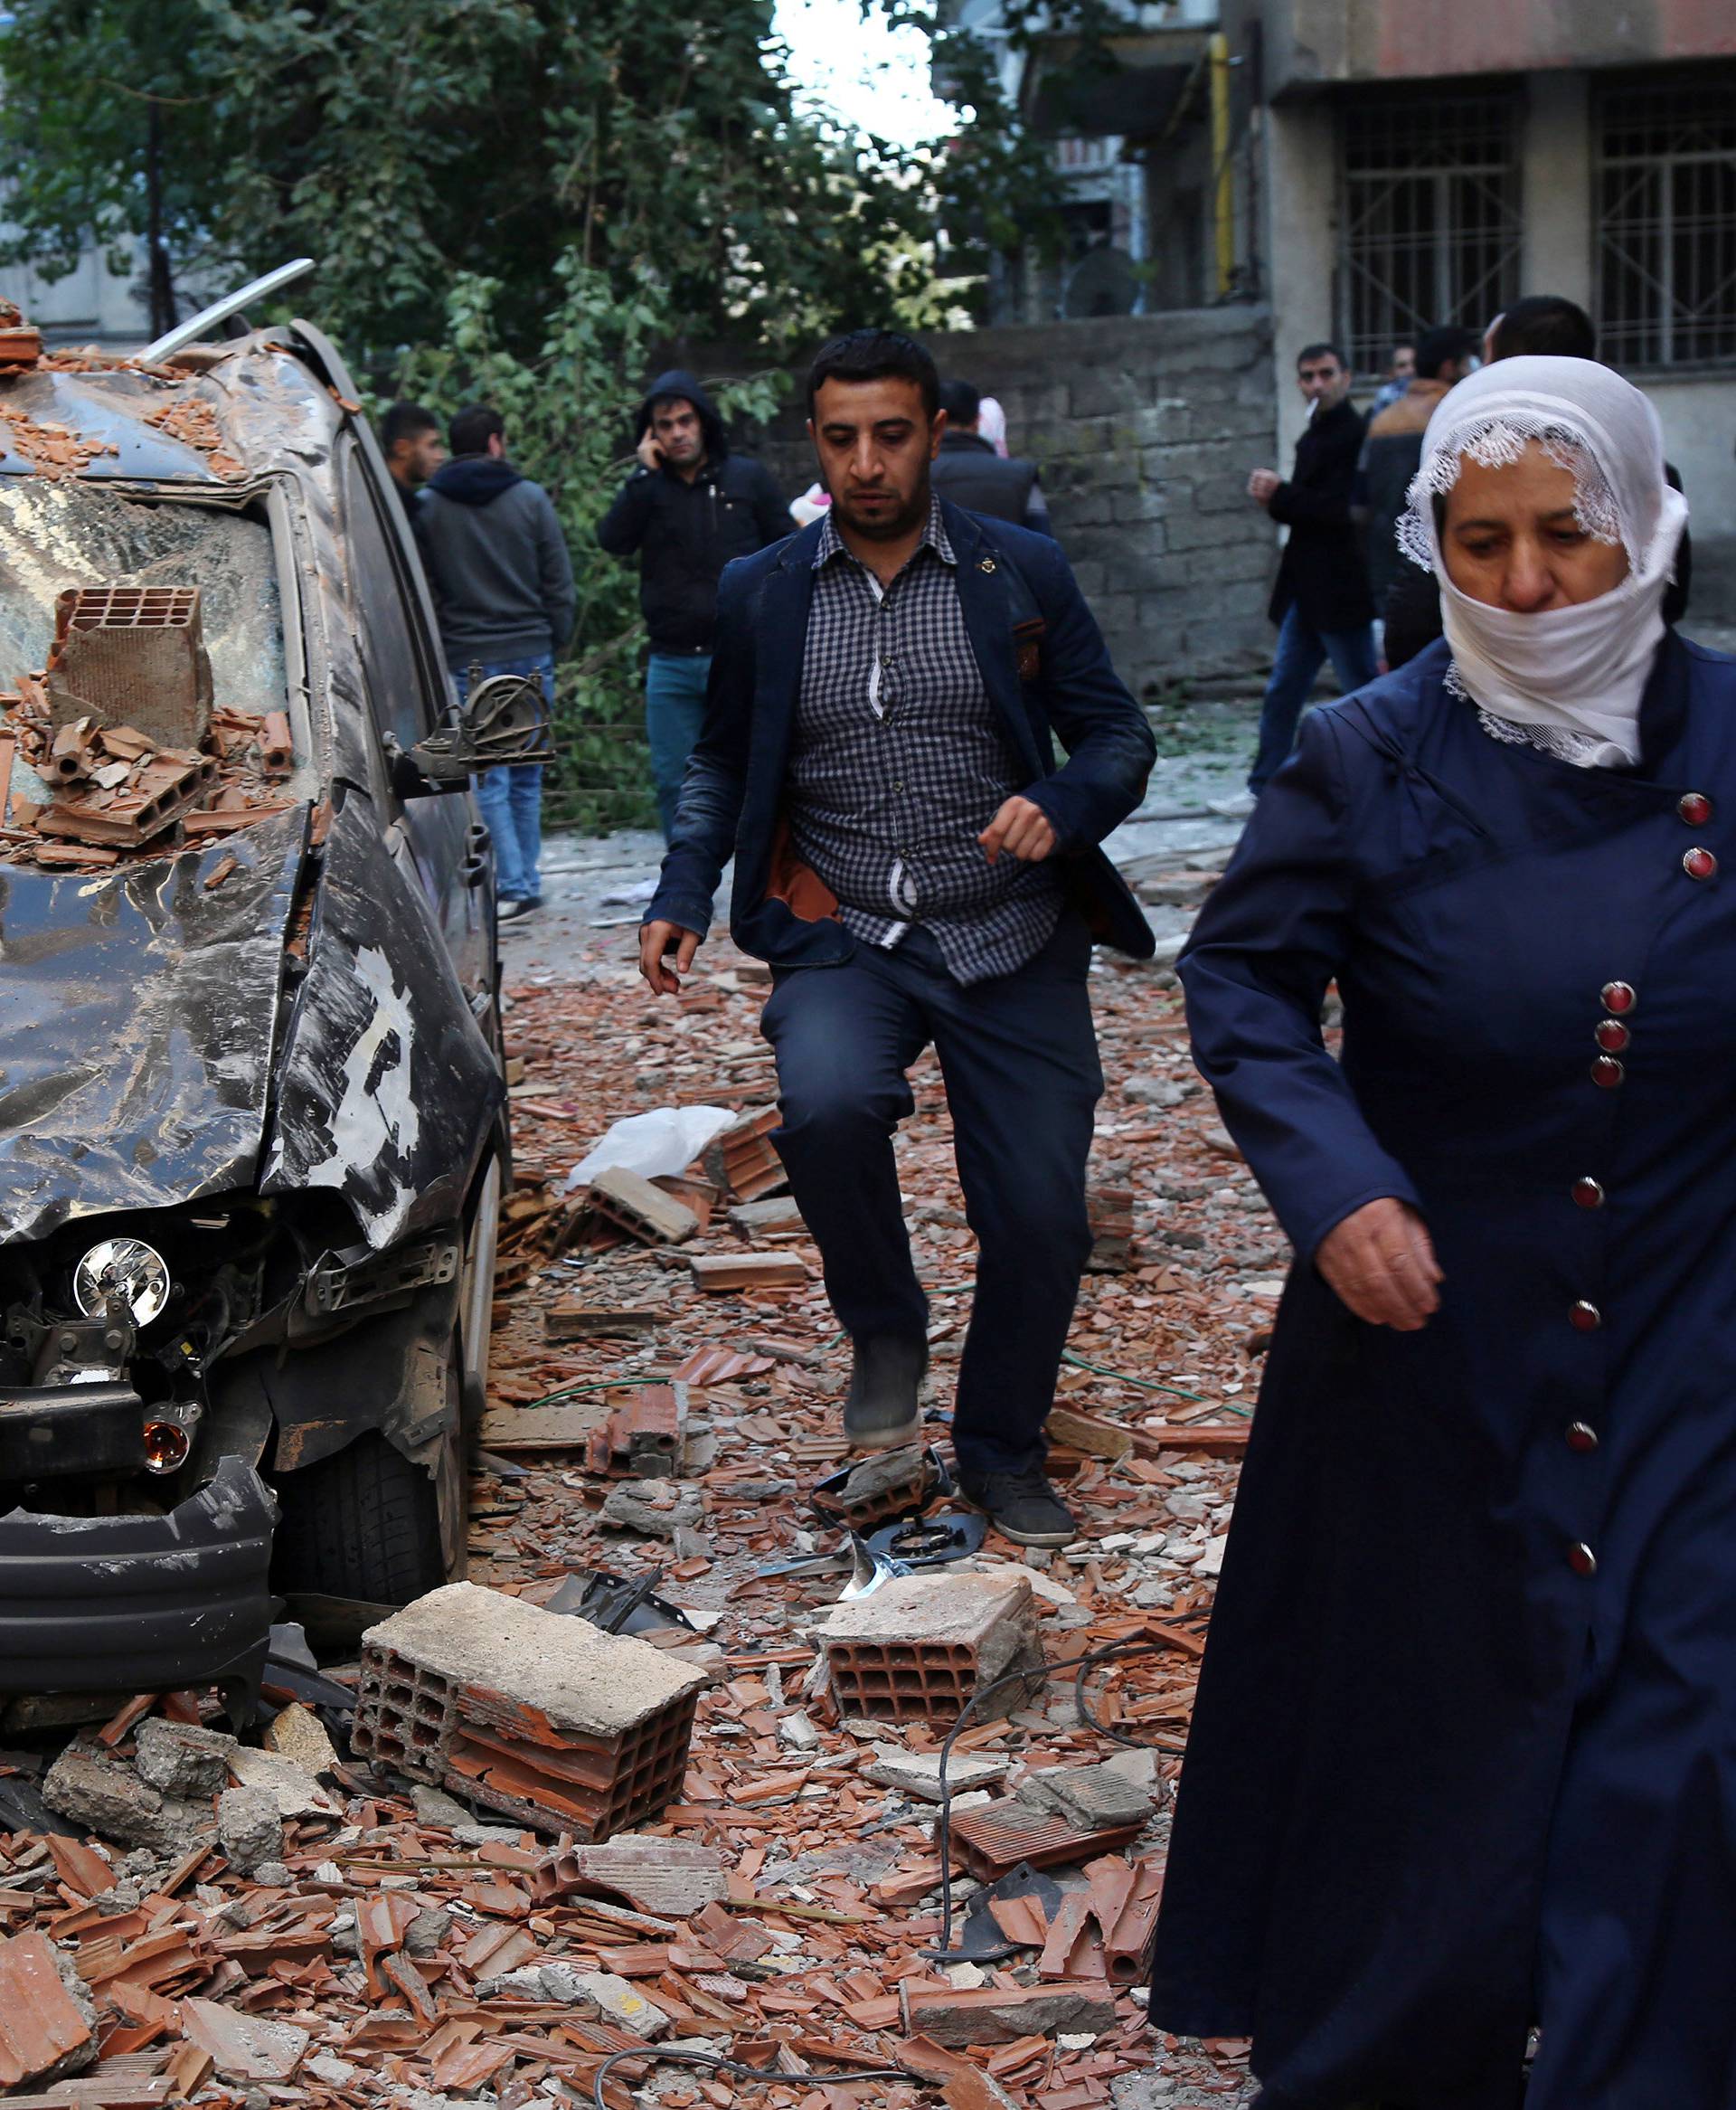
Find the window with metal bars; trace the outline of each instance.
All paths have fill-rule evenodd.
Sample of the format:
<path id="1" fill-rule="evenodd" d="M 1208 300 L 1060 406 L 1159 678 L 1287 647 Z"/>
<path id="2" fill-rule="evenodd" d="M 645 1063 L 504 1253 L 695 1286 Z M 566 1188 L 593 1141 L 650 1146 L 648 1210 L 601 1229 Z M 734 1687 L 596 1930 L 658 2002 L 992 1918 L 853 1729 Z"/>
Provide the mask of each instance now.
<path id="1" fill-rule="evenodd" d="M 1483 328 L 1519 291 L 1521 231 L 1516 94 L 1504 89 L 1472 96 L 1383 94 L 1380 100 L 1347 102 L 1341 109 L 1337 325 L 1356 370 L 1383 372 L 1392 347 L 1439 324 Z"/>
<path id="2" fill-rule="evenodd" d="M 1599 91 L 1596 108 L 1597 299 L 1601 355 L 1623 368 L 1736 363 L 1736 70 L 1695 68 L 1696 78 L 1609 83 Z"/>

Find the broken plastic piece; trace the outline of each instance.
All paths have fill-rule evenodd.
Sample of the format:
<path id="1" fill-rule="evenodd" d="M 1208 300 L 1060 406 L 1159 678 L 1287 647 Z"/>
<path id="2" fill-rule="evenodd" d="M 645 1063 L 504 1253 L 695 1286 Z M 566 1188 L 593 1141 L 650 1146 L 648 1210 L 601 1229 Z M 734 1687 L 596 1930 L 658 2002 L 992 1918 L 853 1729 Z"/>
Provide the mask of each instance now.
<path id="1" fill-rule="evenodd" d="M 870 1535 L 865 1542 L 873 1555 L 901 1564 L 908 1571 L 934 1567 L 973 1556 L 980 1550 L 986 1536 L 987 1519 L 978 1511 L 958 1511 L 894 1522 Z"/>
<path id="2" fill-rule="evenodd" d="M 548 1611 L 581 1617 L 603 1632 L 637 1634 L 674 1625 L 697 1632 L 681 1608 L 655 1594 L 656 1585 L 662 1579 L 663 1568 L 656 1567 L 641 1578 L 628 1578 L 599 1569 L 570 1575 L 543 1606 Z"/>

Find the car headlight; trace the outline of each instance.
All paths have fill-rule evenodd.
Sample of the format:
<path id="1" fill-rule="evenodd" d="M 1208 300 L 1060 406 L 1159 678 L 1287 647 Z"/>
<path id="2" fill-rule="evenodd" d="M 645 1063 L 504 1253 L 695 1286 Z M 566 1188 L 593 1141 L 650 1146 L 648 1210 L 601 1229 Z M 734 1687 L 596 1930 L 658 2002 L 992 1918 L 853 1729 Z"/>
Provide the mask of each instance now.
<path id="1" fill-rule="evenodd" d="M 110 1297 L 118 1297 L 127 1307 L 137 1326 L 145 1327 L 163 1313 L 170 1295 L 171 1277 L 165 1260 L 153 1247 L 137 1238 L 121 1237 L 101 1240 L 86 1253 L 74 1270 L 73 1292 L 80 1310 L 90 1318 L 102 1314 Z"/>

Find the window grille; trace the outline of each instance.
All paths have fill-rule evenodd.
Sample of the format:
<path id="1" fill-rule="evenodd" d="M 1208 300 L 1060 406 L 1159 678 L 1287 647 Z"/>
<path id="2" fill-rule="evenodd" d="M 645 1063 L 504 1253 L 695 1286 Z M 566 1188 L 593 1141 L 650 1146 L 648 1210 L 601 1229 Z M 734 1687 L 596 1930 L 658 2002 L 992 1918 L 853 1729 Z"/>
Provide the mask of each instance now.
<path id="1" fill-rule="evenodd" d="M 1501 90 L 1472 97 L 1384 95 L 1379 102 L 1350 102 L 1341 109 L 1341 193 L 1337 321 L 1354 368 L 1368 374 L 1384 370 L 1392 346 L 1431 326 L 1449 324 L 1482 329 L 1518 293 L 1521 242 L 1520 185 L 1516 152 L 1517 102 L 1512 91 Z"/>
<path id="2" fill-rule="evenodd" d="M 1736 71 L 1708 80 L 1610 84 L 1598 97 L 1596 126 L 1597 298 L 1601 355 L 1616 365 L 1639 367 L 1736 362 Z"/>

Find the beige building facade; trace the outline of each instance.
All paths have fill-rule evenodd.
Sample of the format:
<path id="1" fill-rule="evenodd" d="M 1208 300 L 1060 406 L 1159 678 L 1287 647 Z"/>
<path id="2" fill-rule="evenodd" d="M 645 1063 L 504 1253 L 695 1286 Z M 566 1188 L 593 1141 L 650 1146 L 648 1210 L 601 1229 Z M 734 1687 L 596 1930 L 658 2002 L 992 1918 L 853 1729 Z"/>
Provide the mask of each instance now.
<path id="1" fill-rule="evenodd" d="M 1223 0 L 1223 25 L 1247 89 L 1250 264 L 1273 311 L 1280 441 L 1287 449 L 1301 425 L 1301 406 L 1289 382 L 1297 351 L 1313 337 L 1339 337 L 1365 374 L 1382 370 L 1393 343 L 1440 321 L 1481 326 L 1522 293 L 1560 293 L 1580 302 L 1598 323 L 1600 354 L 1653 395 L 1691 503 L 1699 575 L 1694 606 L 1736 620 L 1736 5 L 1731 0 L 1472 0 L 1434 8 L 1414 0 Z"/>

